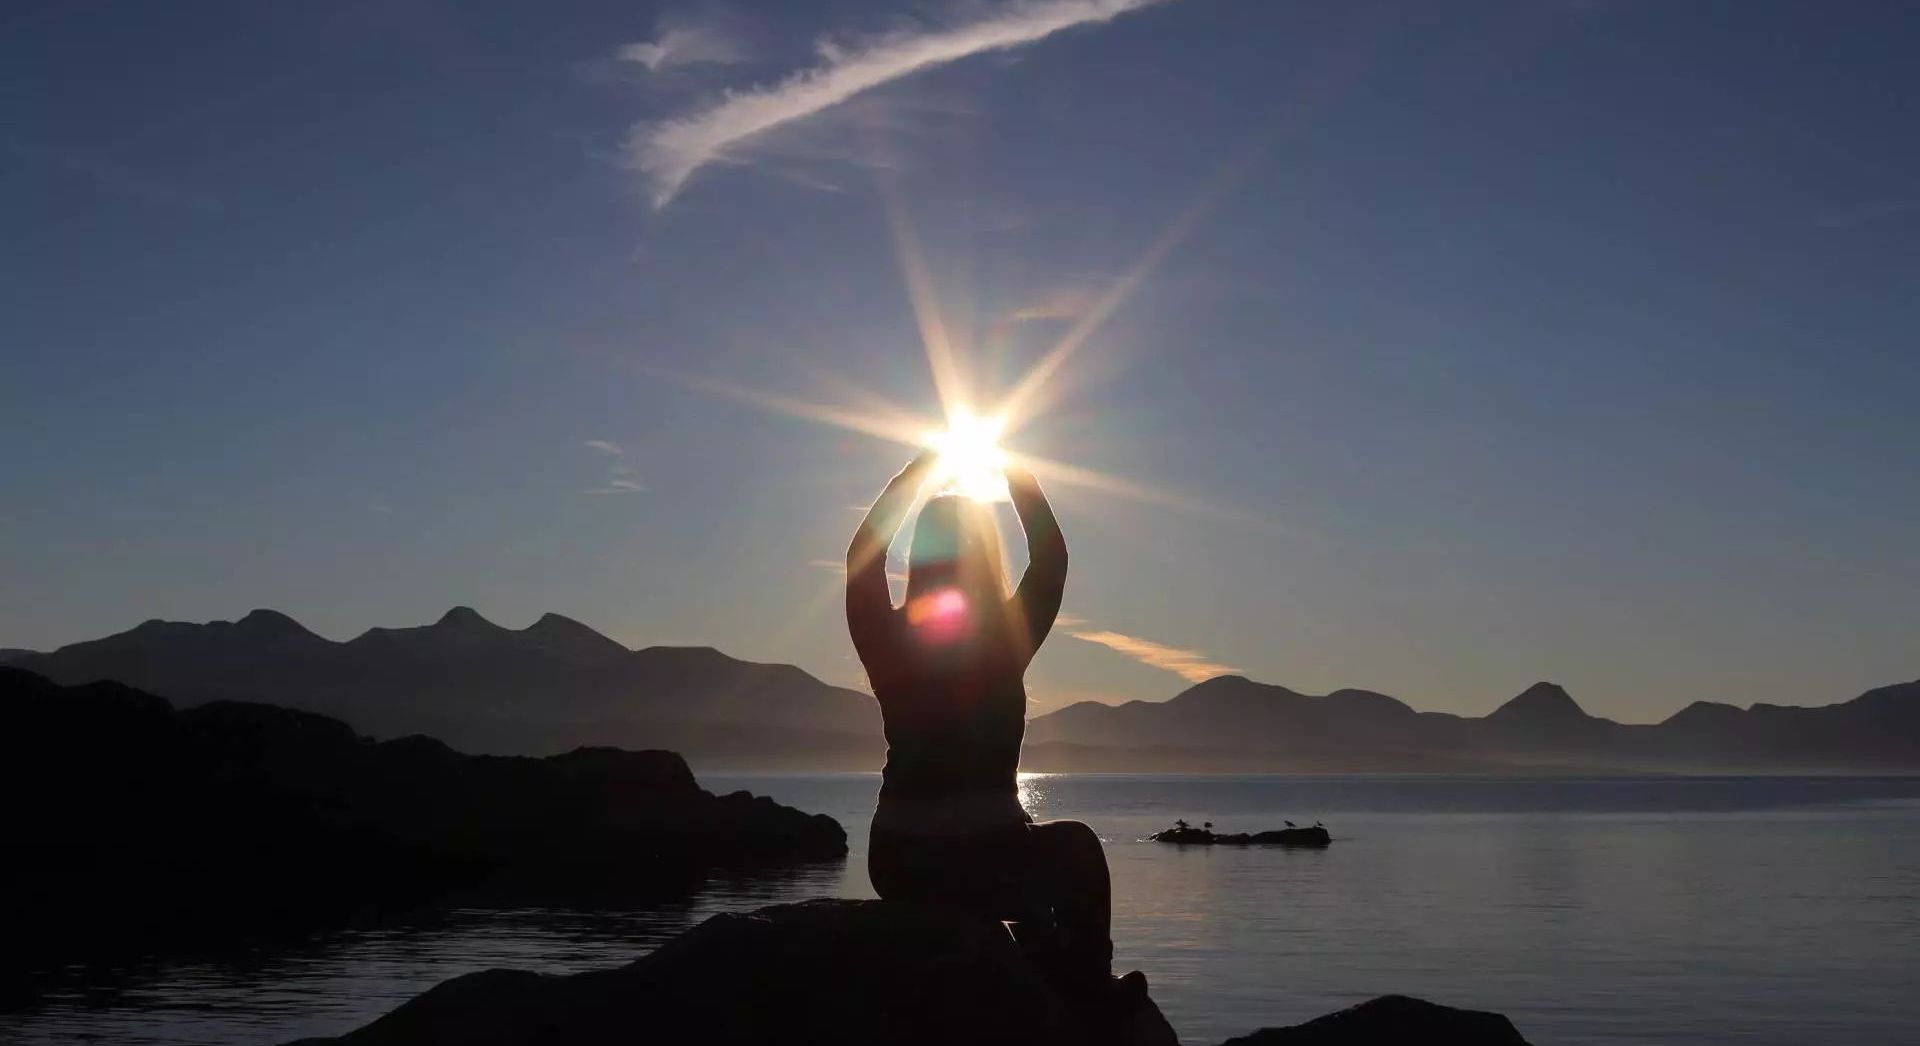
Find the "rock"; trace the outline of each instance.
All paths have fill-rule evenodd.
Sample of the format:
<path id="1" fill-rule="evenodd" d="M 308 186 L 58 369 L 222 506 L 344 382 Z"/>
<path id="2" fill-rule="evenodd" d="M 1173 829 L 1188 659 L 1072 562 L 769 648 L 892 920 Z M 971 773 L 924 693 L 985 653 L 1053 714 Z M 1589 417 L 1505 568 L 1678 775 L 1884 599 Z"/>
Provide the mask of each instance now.
<path id="1" fill-rule="evenodd" d="M 271 705 L 217 701 L 178 711 L 162 698 L 111 682 L 65 688 L 13 667 L 0 667 L 0 815 L 7 826 L 7 860 L 0 863 L 0 981 L 12 971 L 55 970 L 66 960 L 98 960 L 128 953 L 175 954 L 382 920 L 400 911 L 446 903 L 530 905 L 633 904 L 684 896 L 710 871 L 755 869 L 845 857 L 847 837 L 838 823 L 741 792 L 722 797 L 702 790 L 675 752 L 585 748 L 546 758 L 467 756 L 427 736 L 374 743 L 337 719 Z M 285 627 L 255 614 L 248 627 Z"/>
<path id="2" fill-rule="evenodd" d="M 840 1046 L 1175 1046 L 1175 1034 L 1149 999 L 1116 1026 L 1096 1026 L 1056 994 L 1000 923 L 883 901 L 818 900 L 711 918 L 638 961 L 618 968 L 564 977 L 494 969 L 446 981 L 359 1030 L 334 1039 L 306 1039 L 294 1046 L 537 1046 L 625 1046 L 630 1043 L 771 1044 L 819 1043 Z M 1454 1009 L 1402 996 L 1387 996 L 1295 1027 L 1267 1029 L 1231 1041 L 1225 1046 L 1527 1046 L 1511 1023 L 1499 1014 Z"/>
<path id="3" fill-rule="evenodd" d="M 608 1046 L 635 1043 L 830 1043 L 839 1046 L 978 1046 L 1175 1045 L 1175 1036 L 1150 1000 L 1136 1006 L 1123 1029 L 1097 1028 L 1058 996 L 1000 923 L 882 901 L 820 900 L 764 908 L 749 915 L 716 915 L 633 964 L 563 977 L 493 969 L 443 983 L 361 1029 L 335 1039 L 303 1040 L 303 1046 L 410 1046 L 445 1043 L 481 1046 Z"/>
<path id="4" fill-rule="evenodd" d="M 1331 834 L 1322 826 L 1316 825 L 1303 828 L 1286 828 L 1255 833 L 1215 833 L 1209 829 L 1177 825 L 1150 835 L 1148 840 L 1181 845 L 1273 845 L 1295 847 L 1324 848 L 1331 844 Z"/>
<path id="5" fill-rule="evenodd" d="M 1401 995 L 1388 995 L 1292 1027 L 1263 1029 L 1252 1034 L 1227 1040 L 1222 1046 L 1418 1046 L 1423 1043 L 1450 1046 L 1528 1046 L 1509 1019 L 1497 1013 L 1456 1009 Z"/>

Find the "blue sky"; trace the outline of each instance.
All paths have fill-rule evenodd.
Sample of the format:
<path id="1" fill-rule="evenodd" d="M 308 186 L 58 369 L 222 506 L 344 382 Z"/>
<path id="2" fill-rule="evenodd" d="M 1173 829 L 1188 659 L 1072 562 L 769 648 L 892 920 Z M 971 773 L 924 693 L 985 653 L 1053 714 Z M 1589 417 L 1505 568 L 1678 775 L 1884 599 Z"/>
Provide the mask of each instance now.
<path id="1" fill-rule="evenodd" d="M 1311 692 L 1368 686 L 1425 708 L 1479 714 L 1541 677 L 1561 682 L 1594 713 L 1651 721 L 1694 699 L 1822 703 L 1920 674 L 1920 347 L 1920 12 L 1909 5 L 1558 3 L 1315 5 L 1238 0 L 828 3 L 11 5 L 0 32 L 0 593 L 0 644 L 47 648 L 161 617 L 204 621 L 276 606 L 333 638 L 432 618 L 459 602 L 515 628 L 557 609 L 631 644 L 704 643 L 856 684 L 831 570 L 864 503 L 908 451 L 714 392 L 721 385 L 851 407 L 864 392 L 927 414 L 937 407 L 899 248 L 907 230 L 983 395 L 1014 381 L 1107 295 L 1118 303 L 1049 384 L 1048 406 L 1011 444 L 1123 479 L 1150 498 L 1050 483 L 1074 552 L 1070 616 L 1029 677 L 1036 705 L 1168 696 L 1214 665 Z"/>

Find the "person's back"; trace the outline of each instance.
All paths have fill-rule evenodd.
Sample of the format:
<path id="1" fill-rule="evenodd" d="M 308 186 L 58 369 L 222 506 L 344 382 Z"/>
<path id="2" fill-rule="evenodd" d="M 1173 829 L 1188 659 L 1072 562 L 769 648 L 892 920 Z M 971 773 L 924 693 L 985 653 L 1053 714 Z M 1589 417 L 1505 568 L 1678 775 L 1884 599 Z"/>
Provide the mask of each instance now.
<path id="1" fill-rule="evenodd" d="M 896 797 L 1014 792 L 1025 719 L 1024 672 L 1034 646 L 1025 627 L 1016 636 L 1012 623 L 1030 616 L 1017 600 L 1038 597 L 1029 591 L 1007 597 L 995 522 L 988 507 L 953 494 L 930 499 L 915 525 L 906 606 L 863 609 L 885 617 L 856 632 L 856 643 L 882 711 L 889 752 L 883 775 L 885 794 Z"/>
<path id="2" fill-rule="evenodd" d="M 918 677 L 909 672 L 892 684 L 873 683 L 875 695 L 881 705 L 888 755 L 883 771 L 883 793 L 891 797 L 929 797 L 987 792 L 1014 793 L 1025 723 L 1025 691 L 1019 679 L 973 678 L 958 680 Z"/>

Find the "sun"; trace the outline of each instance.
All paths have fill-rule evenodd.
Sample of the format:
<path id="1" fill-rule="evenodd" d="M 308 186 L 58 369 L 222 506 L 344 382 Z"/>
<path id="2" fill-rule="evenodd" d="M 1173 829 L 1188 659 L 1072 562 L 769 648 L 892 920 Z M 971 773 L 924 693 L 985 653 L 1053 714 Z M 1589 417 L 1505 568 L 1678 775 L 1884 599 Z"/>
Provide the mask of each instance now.
<path id="1" fill-rule="evenodd" d="M 1043 480 L 1086 488 L 1104 494 L 1177 510 L 1245 522 L 1261 522 L 1231 508 L 1208 504 L 1189 495 L 1144 484 L 1125 477 L 1002 446 L 1000 441 L 1021 432 L 1060 402 L 1063 369 L 1154 270 L 1160 260 L 1190 233 L 1234 179 L 1225 178 L 1181 212 L 1104 293 L 1074 310 L 1068 330 L 1012 383 L 989 390 L 977 382 L 971 348 L 942 317 L 935 287 L 901 203 L 890 197 L 887 211 L 902 272 L 927 359 L 934 395 L 946 418 L 945 428 L 915 409 L 892 402 L 837 375 L 828 375 L 852 394 L 858 405 L 824 403 L 693 375 L 672 375 L 702 391 L 882 440 L 937 451 L 929 482 L 936 491 L 953 492 L 985 502 L 1011 501 L 1006 472 L 1009 466 Z M 992 403 L 984 413 L 974 405 Z M 1011 319 L 993 325 L 996 331 Z"/>
<path id="2" fill-rule="evenodd" d="M 923 444 L 938 452 L 933 478 L 936 489 L 950 490 L 981 501 L 1003 501 L 1009 499 L 1006 476 L 1007 454 L 997 443 L 1007 428 L 1004 416 L 978 416 L 964 408 L 951 413 L 946 430 L 928 432 L 922 438 Z"/>

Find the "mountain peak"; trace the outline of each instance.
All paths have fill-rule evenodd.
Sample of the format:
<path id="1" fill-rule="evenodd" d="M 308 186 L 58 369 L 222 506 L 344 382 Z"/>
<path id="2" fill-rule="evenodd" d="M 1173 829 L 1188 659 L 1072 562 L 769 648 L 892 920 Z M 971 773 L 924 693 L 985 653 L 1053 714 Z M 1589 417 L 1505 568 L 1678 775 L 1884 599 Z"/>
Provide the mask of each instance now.
<path id="1" fill-rule="evenodd" d="M 1742 709 L 1727 703 L 1702 700 L 1696 700 L 1663 721 L 1662 726 L 1702 729 L 1726 728 L 1743 715 Z"/>
<path id="2" fill-rule="evenodd" d="M 582 632 L 590 632 L 598 636 L 596 631 L 576 620 L 554 612 L 546 612 L 532 625 L 524 631 L 575 634 Z"/>
<path id="3" fill-rule="evenodd" d="M 1175 695 L 1175 699 L 1193 696 L 1226 694 L 1256 691 L 1265 685 L 1257 683 L 1242 675 L 1234 674 L 1225 674 L 1211 677 L 1196 683 Z"/>
<path id="4" fill-rule="evenodd" d="M 1343 688 L 1326 694 L 1324 700 L 1349 709 L 1364 710 L 1375 714 L 1404 715 L 1416 714 L 1411 706 L 1392 696 L 1369 690 L 1357 688 Z"/>
<path id="5" fill-rule="evenodd" d="M 1551 682 L 1541 681 L 1534 684 L 1496 709 L 1488 718 L 1492 720 L 1537 719 L 1585 719 L 1589 717 L 1563 688 Z"/>
<path id="6" fill-rule="evenodd" d="M 1235 694 L 1245 691 L 1252 685 L 1250 680 L 1238 675 L 1219 675 L 1200 681 L 1175 694 L 1169 701 L 1219 700 L 1224 695 Z"/>
<path id="7" fill-rule="evenodd" d="M 261 632 L 281 634 L 306 634 L 310 631 L 288 615 L 276 610 L 261 608 L 252 610 L 238 621 L 235 625 Z"/>
<path id="8" fill-rule="evenodd" d="M 625 646 L 581 622 L 553 612 L 544 614 L 532 625 L 521 631 L 521 636 L 558 649 L 567 649 L 589 654 L 629 652 Z"/>
<path id="9" fill-rule="evenodd" d="M 1207 678 L 1199 683 L 1195 684 L 1194 689 L 1202 687 L 1211 687 L 1217 689 L 1222 689 L 1254 682 L 1244 675 L 1235 673 L 1226 673 Z"/>
<path id="10" fill-rule="evenodd" d="M 498 628 L 471 607 L 460 605 L 450 609 L 435 623 L 439 626 Z"/>
<path id="11" fill-rule="evenodd" d="M 1209 710 L 1205 714 L 1223 713 L 1240 714 L 1268 714 L 1277 706 L 1301 700 L 1304 696 L 1284 686 L 1259 682 L 1237 674 L 1228 674 L 1213 677 L 1195 684 L 1168 700 L 1168 704 L 1196 710 Z"/>

